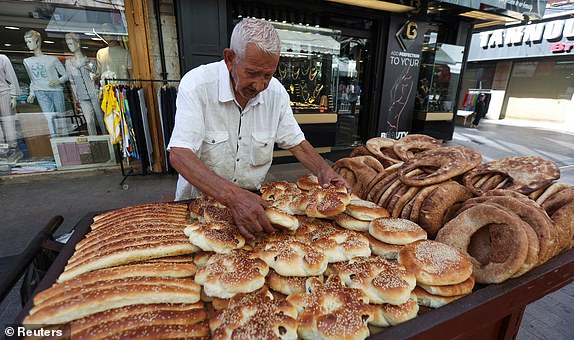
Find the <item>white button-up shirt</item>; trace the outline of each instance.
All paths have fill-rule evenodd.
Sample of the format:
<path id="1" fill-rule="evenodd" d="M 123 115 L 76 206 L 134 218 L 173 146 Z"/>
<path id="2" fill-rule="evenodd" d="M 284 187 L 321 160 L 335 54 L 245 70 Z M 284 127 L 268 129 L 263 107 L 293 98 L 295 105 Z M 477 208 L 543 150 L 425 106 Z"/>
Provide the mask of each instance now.
<path id="1" fill-rule="evenodd" d="M 176 103 L 177 108 L 174 129 L 167 149 L 178 147 L 191 149 L 206 165 L 217 174 L 243 188 L 252 190 L 260 187 L 272 163 L 274 143 L 284 150 L 299 145 L 305 138 L 294 117 L 290 106 L 288 93 L 277 79 L 272 78 L 267 89 L 249 101 L 243 111 L 235 99 L 229 71 L 224 61 L 200 66 L 188 72 L 181 80 Z M 176 200 L 188 199 L 197 196 L 198 192 L 180 175 L 177 183 Z"/>

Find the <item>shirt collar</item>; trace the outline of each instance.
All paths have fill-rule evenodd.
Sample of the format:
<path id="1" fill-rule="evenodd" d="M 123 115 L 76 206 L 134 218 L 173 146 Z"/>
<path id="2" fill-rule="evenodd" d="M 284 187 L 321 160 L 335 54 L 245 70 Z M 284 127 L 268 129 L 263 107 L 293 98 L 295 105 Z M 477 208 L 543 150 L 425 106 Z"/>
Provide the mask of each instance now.
<path id="1" fill-rule="evenodd" d="M 231 77 L 224 60 L 223 59 L 220 63 L 218 75 L 219 79 L 219 89 L 218 98 L 220 102 L 226 102 L 235 100 L 235 95 L 232 86 Z M 251 106 L 258 104 L 263 103 L 263 91 L 254 98 L 248 102 L 246 107 Z"/>

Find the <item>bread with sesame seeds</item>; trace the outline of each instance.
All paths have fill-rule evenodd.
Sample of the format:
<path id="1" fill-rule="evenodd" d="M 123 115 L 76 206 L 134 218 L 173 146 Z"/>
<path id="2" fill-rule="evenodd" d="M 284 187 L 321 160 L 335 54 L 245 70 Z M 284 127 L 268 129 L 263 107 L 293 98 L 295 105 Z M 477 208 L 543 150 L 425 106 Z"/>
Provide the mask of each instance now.
<path id="1" fill-rule="evenodd" d="M 357 219 L 364 221 L 371 221 L 377 218 L 388 217 L 390 216 L 388 211 L 384 208 L 383 208 L 372 202 L 364 200 L 352 200 L 347 206 L 345 212 L 349 215 Z"/>
<path id="2" fill-rule="evenodd" d="M 313 220 L 304 222 L 304 226 L 296 232 L 295 237 L 303 242 L 307 243 L 320 250 L 326 255 L 329 263 L 345 261 L 358 257 L 367 257 L 371 255 L 369 243 L 364 235 L 348 230 L 334 226 L 332 223 Z"/>
<path id="3" fill-rule="evenodd" d="M 299 177 L 296 181 L 297 187 L 302 190 L 310 191 L 311 190 L 315 188 L 320 186 L 318 179 L 315 175 L 310 174 Z"/>
<path id="4" fill-rule="evenodd" d="M 125 330 L 121 330 L 113 335 L 113 338 L 126 339 L 147 339 L 151 340 L 162 339 L 209 339 L 210 334 L 208 325 L 206 321 L 205 321 L 193 324 L 170 324 L 148 325 L 144 325 L 136 328 Z"/>
<path id="5" fill-rule="evenodd" d="M 275 300 L 268 290 L 262 289 L 256 292 L 243 295 L 240 297 L 231 299 L 228 303 L 227 308 L 216 312 L 214 316 L 209 320 L 209 325 L 212 332 L 213 339 L 297 339 L 297 310 L 292 304 L 285 300 Z"/>
<path id="6" fill-rule="evenodd" d="M 63 299 L 58 296 L 47 300 L 31 309 L 29 314 L 24 320 L 23 324 L 62 324 L 111 309 L 136 304 L 171 303 L 195 303 L 199 301 L 200 293 L 200 286 L 190 279 L 136 277 L 132 278 L 93 283 L 76 290 L 70 290 Z"/>
<path id="7" fill-rule="evenodd" d="M 370 303 L 379 304 L 388 303 L 396 305 L 402 304 L 408 301 L 410 295 L 416 284 L 415 276 L 403 267 L 387 260 L 382 257 L 372 257 L 368 258 L 360 258 L 346 262 L 338 263 L 333 265 L 333 273 L 341 277 L 347 287 L 359 289 L 369 297 Z"/>
<path id="8" fill-rule="evenodd" d="M 375 314 L 375 306 L 369 304 L 369 298 L 360 290 L 346 287 L 339 276 L 333 275 L 324 283 L 314 278 L 309 278 L 306 283 L 306 293 L 289 295 L 286 300 L 297 308 L 299 315 L 298 319 L 299 323 L 298 332 L 299 337 L 305 339 L 364 339 L 370 335 L 368 323 L 372 321 Z"/>
<path id="9" fill-rule="evenodd" d="M 282 276 L 278 274 L 273 270 L 271 270 L 266 278 L 268 286 L 275 291 L 285 295 L 297 294 L 305 292 L 305 284 L 308 277 L 288 276 Z M 324 277 L 321 275 L 316 278 L 322 281 Z"/>
<path id="10" fill-rule="evenodd" d="M 209 258 L 215 254 L 214 252 L 209 252 L 201 251 L 194 254 L 193 259 L 194 264 L 199 268 L 204 267 L 209 259 Z"/>
<path id="11" fill-rule="evenodd" d="M 262 199 L 269 201 L 272 201 L 284 195 L 288 195 L 291 196 L 296 195 L 301 193 L 301 191 L 296 184 L 283 181 L 277 181 L 275 182 L 267 183 L 261 186 L 260 190 Z"/>
<path id="12" fill-rule="evenodd" d="M 429 293 L 420 287 L 417 286 L 413 293 L 417 298 L 417 303 L 421 306 L 432 308 L 438 308 L 443 306 L 449 303 L 457 300 L 467 295 L 466 294 L 460 295 L 450 296 L 446 296 L 434 295 Z"/>
<path id="13" fill-rule="evenodd" d="M 335 223 L 340 226 L 346 229 L 357 231 L 368 231 L 370 221 L 366 221 L 357 219 L 356 218 L 345 213 L 341 213 L 335 217 Z"/>
<path id="14" fill-rule="evenodd" d="M 239 229 L 235 225 L 223 222 L 212 222 L 208 223 L 195 223 L 188 227 L 184 231 L 185 235 L 189 237 L 189 241 L 194 245 L 204 251 L 212 251 L 218 253 L 227 253 L 234 249 L 242 248 L 245 244 L 245 238 L 240 234 Z"/>
<path id="15" fill-rule="evenodd" d="M 388 327 L 397 325 L 412 319 L 416 317 L 419 310 L 419 306 L 416 299 L 416 296 L 412 295 L 405 303 L 398 305 L 388 304 L 374 305 L 376 311 L 373 320 L 369 323 L 378 327 Z"/>
<path id="16" fill-rule="evenodd" d="M 195 282 L 202 286 L 206 295 L 210 297 L 215 297 L 223 299 L 229 298 L 239 293 L 247 293 L 252 292 L 262 287 L 265 283 L 265 278 L 269 270 L 269 268 L 266 263 L 249 252 L 240 249 L 234 250 L 226 254 L 216 254 L 210 257 L 205 266 L 200 268 L 195 277 Z"/>
<path id="17" fill-rule="evenodd" d="M 279 209 L 273 207 L 265 208 L 265 214 L 268 218 L 271 224 L 281 229 L 291 231 L 295 231 L 299 227 L 299 223 L 297 218 Z"/>
<path id="18" fill-rule="evenodd" d="M 33 299 L 35 304 L 38 304 L 57 295 L 67 294 L 71 289 L 84 286 L 92 283 L 134 277 L 190 277 L 196 274 L 197 267 L 191 262 L 186 263 L 140 263 L 121 266 L 97 270 L 80 275 L 71 280 L 61 283 L 56 283 L 51 287 L 37 294 Z"/>
<path id="19" fill-rule="evenodd" d="M 427 285 L 422 283 L 418 283 L 418 286 L 425 290 L 430 294 L 434 295 L 450 297 L 451 296 L 463 295 L 467 295 L 471 293 L 474 287 L 475 281 L 474 277 L 471 275 L 468 279 L 461 283 L 452 285 L 441 285 L 443 286 L 435 285 Z"/>
<path id="20" fill-rule="evenodd" d="M 314 189 L 309 192 L 309 203 L 305 209 L 306 215 L 310 217 L 323 218 L 332 217 L 344 212 L 351 199 L 350 195 L 347 193 L 347 189 L 343 187 L 338 187 L 334 185 L 331 185 L 326 188 L 319 187 Z"/>
<path id="21" fill-rule="evenodd" d="M 87 328 L 84 328 L 80 331 L 76 331 L 72 325 L 72 331 L 71 335 L 73 339 L 104 339 L 124 336 L 127 334 L 138 334 L 138 331 L 145 327 L 149 328 L 159 326 L 167 329 L 181 325 L 193 325 L 198 324 L 207 319 L 207 311 L 202 308 L 184 309 L 176 310 L 159 308 L 154 310 L 140 311 L 136 309 L 130 314 L 119 317 L 99 323 Z"/>
<path id="22" fill-rule="evenodd" d="M 187 241 L 177 239 L 168 241 L 162 240 L 157 240 L 157 242 L 150 242 L 146 244 L 136 245 L 130 245 L 126 242 L 125 247 L 98 253 L 79 261 L 73 268 L 66 267 L 56 281 L 60 283 L 71 279 L 81 274 L 100 269 L 106 268 L 163 257 L 190 254 L 194 253 L 199 249 Z M 81 256 L 81 254 L 75 253 L 74 256 Z"/>
<path id="23" fill-rule="evenodd" d="M 163 311 L 173 311 L 177 312 L 181 311 L 200 310 L 204 310 L 205 306 L 201 301 L 193 304 L 173 304 L 169 303 L 161 304 L 137 304 L 111 309 L 88 316 L 71 322 L 70 324 L 72 338 L 76 334 L 86 329 L 127 317 L 134 315 L 150 312 Z"/>
<path id="24" fill-rule="evenodd" d="M 423 240 L 427 238 L 427 233 L 417 224 L 409 220 L 397 218 L 379 218 L 370 222 L 369 229 L 369 234 L 378 240 L 387 244 L 404 245 L 412 243 L 418 240 Z"/>
<path id="25" fill-rule="evenodd" d="M 327 257 L 323 252 L 309 245 L 294 239 L 288 239 L 283 241 L 272 241 L 261 245 L 257 247 L 256 251 L 259 257 L 264 261 L 279 274 L 283 276 L 314 276 L 321 275 L 325 270 L 328 264 Z"/>
<path id="26" fill-rule="evenodd" d="M 401 245 L 395 245 L 386 243 L 378 240 L 372 236 L 368 232 L 364 234 L 368 239 L 372 254 L 375 255 L 381 256 L 389 260 L 397 260 L 399 252 L 403 246 Z"/>
<path id="27" fill-rule="evenodd" d="M 473 272 L 473 267 L 467 255 L 453 247 L 437 241 L 425 240 L 420 240 L 408 245 L 404 246 L 399 253 L 398 261 L 402 265 L 410 272 L 415 275 L 417 282 L 429 285 L 448 285 L 457 284 L 463 282 L 469 278 Z"/>
<path id="28" fill-rule="evenodd" d="M 130 220 L 134 220 L 136 218 L 143 220 L 161 220 L 170 219 L 182 222 L 187 221 L 188 215 L 187 206 L 181 204 L 159 203 L 152 203 L 154 204 L 149 204 L 124 208 L 111 211 L 94 217 L 94 221 L 91 226 L 92 230 Z"/>

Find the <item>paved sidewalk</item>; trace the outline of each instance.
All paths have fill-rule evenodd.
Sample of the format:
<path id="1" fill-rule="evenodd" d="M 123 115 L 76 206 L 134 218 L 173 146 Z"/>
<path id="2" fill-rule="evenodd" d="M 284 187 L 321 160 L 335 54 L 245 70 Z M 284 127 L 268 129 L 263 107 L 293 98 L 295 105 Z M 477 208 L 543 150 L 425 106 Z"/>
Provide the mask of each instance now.
<path id="1" fill-rule="evenodd" d="M 87 212 L 118 208 L 147 202 L 160 201 L 165 197 L 171 195 L 175 189 L 176 177 L 169 175 L 158 175 L 131 177 L 127 179 L 129 190 L 123 190 L 119 184 L 122 178 L 120 172 L 93 172 L 89 175 L 46 176 L 40 180 L 18 180 L 14 182 L 0 182 L 1 219 L 0 230 L 3 236 L 0 240 L 0 275 L 6 272 L 15 255 L 22 251 L 30 240 L 53 215 L 64 215 L 64 222 L 57 232 L 59 234 L 69 231 Z M 527 155 L 536 154 L 554 161 L 561 167 L 562 180 L 574 186 L 574 135 L 530 128 L 495 125 L 481 122 L 479 129 L 456 127 L 454 138 L 449 144 L 470 146 L 483 154 L 485 161 L 511 155 Z M 574 339 L 574 332 L 572 326 L 574 322 L 574 283 L 538 301 L 527 308 L 519 335 L 519 339 Z M 274 165 L 270 173 L 269 180 L 282 179 L 292 181 L 307 172 L 299 163 Z M 20 307 L 18 292 L 14 290 L 0 306 L 0 330 L 7 323 L 12 322 Z"/>

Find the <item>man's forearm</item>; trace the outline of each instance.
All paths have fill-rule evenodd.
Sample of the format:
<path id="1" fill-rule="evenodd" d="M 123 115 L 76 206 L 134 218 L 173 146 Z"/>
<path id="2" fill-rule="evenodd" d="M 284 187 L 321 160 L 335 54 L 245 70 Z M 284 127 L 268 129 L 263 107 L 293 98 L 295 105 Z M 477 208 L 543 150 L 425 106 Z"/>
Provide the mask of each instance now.
<path id="1" fill-rule="evenodd" d="M 239 188 L 218 175 L 210 169 L 196 156 L 194 152 L 189 149 L 183 148 L 171 148 L 170 153 L 170 161 L 173 167 L 191 184 L 196 187 L 201 191 L 211 196 L 226 205 L 233 191 Z"/>
<path id="2" fill-rule="evenodd" d="M 324 158 L 315 151 L 313 147 L 308 141 L 304 140 L 304 141 L 289 150 L 306 168 L 314 174 L 318 176 L 323 173 L 327 171 L 331 171 L 331 168 Z"/>

